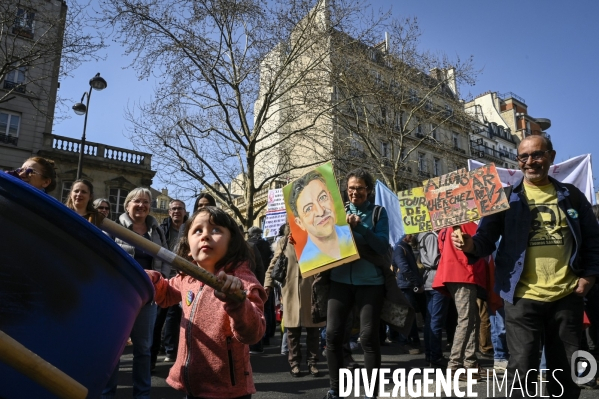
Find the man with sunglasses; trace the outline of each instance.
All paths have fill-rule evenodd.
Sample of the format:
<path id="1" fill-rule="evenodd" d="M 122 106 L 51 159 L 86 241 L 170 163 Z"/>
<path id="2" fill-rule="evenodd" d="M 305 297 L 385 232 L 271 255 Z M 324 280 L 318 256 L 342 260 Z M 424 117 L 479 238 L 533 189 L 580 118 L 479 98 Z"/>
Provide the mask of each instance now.
<path id="1" fill-rule="evenodd" d="M 547 175 L 556 155 L 550 139 L 535 134 L 526 138 L 519 144 L 517 160 L 524 175 L 523 180 L 514 186 L 509 197 L 509 210 L 482 218 L 477 231 L 473 237 L 465 235 L 461 241 L 454 232 L 452 239 L 455 247 L 473 257 L 489 256 L 495 249 L 495 242 L 502 237 L 496 256 L 495 288 L 505 301 L 505 322 L 510 359 L 508 365 L 509 386 L 513 385 L 516 372 L 524 390 L 522 397 L 534 396 L 538 385 L 546 386 L 545 395 L 568 398 L 579 398 L 580 389 L 570 376 L 570 362 L 576 351 L 582 331 L 583 299 L 594 283 L 599 271 L 599 228 L 587 199 L 575 186 L 562 183 Z M 541 339 L 547 348 L 548 383 L 537 384 Z"/>

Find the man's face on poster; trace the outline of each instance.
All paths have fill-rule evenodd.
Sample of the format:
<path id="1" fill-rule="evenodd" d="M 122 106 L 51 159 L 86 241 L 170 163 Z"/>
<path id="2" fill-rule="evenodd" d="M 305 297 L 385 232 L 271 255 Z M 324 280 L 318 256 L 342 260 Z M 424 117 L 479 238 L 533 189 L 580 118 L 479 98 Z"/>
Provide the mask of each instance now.
<path id="1" fill-rule="evenodd" d="M 298 196 L 297 203 L 298 216 L 295 218 L 295 222 L 302 230 L 306 231 L 311 236 L 322 238 L 330 236 L 334 233 L 336 218 L 333 201 L 331 195 L 326 186 L 322 181 L 317 179 L 311 181 Z"/>

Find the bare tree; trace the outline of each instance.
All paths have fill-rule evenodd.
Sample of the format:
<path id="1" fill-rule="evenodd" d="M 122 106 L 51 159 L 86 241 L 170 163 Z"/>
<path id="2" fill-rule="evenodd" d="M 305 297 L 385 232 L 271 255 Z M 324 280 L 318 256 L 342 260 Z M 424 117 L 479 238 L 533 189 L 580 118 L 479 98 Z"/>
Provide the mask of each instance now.
<path id="1" fill-rule="evenodd" d="M 433 175 L 441 173 L 441 162 L 450 170 L 464 164 L 467 158 L 468 138 L 470 119 L 465 113 L 459 98 L 458 88 L 459 84 L 473 84 L 477 74 L 471 57 L 464 61 L 457 58 L 451 61 L 445 56 L 418 51 L 418 40 L 421 34 L 415 17 L 402 20 L 394 20 L 388 26 L 388 33 L 384 41 L 377 43 L 368 43 L 338 34 L 336 40 L 352 43 L 353 50 L 338 55 L 332 75 L 335 88 L 336 111 L 335 116 L 339 146 L 335 149 L 340 168 L 347 168 L 356 164 L 364 165 L 378 176 L 395 192 L 408 188 Z M 417 153 L 425 150 L 436 158 L 426 159 Z"/>
<path id="2" fill-rule="evenodd" d="M 246 226 L 250 226 L 264 205 L 255 206 L 256 194 L 269 188 L 272 182 L 288 178 L 293 171 L 316 165 L 330 158 L 330 150 L 320 144 L 331 141 L 331 130 L 326 115 L 331 112 L 330 60 L 333 52 L 330 39 L 332 31 L 344 31 L 360 38 L 367 38 L 378 24 L 369 21 L 366 29 L 359 28 L 364 8 L 360 2 L 342 0 L 329 4 L 328 0 L 277 0 L 269 2 L 254 0 L 198 0 L 194 1 L 136 0 L 104 0 L 102 6 L 104 17 L 115 30 L 117 39 L 133 57 L 132 65 L 141 79 L 153 75 L 160 79 L 152 101 L 130 107 L 127 117 L 131 123 L 130 137 L 135 146 L 152 152 L 161 178 L 172 185 L 187 189 L 203 189 L 217 195 Z M 305 157 L 291 156 L 301 146 Z"/>
<path id="3" fill-rule="evenodd" d="M 78 66 L 87 61 L 99 59 L 98 51 L 105 46 L 101 33 L 89 28 L 90 19 L 86 11 L 90 3 L 80 3 L 76 0 L 67 2 L 56 0 L 19 0 L 15 1 L 0 0 L 0 94 L 0 104 L 10 102 L 17 97 L 26 98 L 38 111 L 45 113 L 54 111 L 54 105 L 48 106 L 48 101 L 55 101 L 59 79 L 70 75 Z M 61 103 L 62 99 L 58 97 L 57 103 Z M 47 116 L 52 119 L 53 114 Z"/>

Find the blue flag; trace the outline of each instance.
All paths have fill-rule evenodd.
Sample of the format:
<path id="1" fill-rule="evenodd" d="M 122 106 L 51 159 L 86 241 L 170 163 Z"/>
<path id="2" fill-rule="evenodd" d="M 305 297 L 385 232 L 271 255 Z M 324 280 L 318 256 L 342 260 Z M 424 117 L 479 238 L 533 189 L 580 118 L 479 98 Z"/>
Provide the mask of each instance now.
<path id="1" fill-rule="evenodd" d="M 390 190 L 385 184 L 378 180 L 377 179 L 375 186 L 375 204 L 382 206 L 386 209 L 389 221 L 389 241 L 393 248 L 399 243 L 404 234 L 401 212 L 397 195 Z"/>

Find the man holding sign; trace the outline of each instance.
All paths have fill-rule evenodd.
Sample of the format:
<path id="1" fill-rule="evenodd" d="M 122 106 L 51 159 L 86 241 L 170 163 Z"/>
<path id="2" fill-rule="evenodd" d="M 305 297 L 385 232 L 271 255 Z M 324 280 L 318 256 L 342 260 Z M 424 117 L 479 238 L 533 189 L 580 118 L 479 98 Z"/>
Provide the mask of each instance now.
<path id="1" fill-rule="evenodd" d="M 510 356 L 508 370 L 512 379 L 516 370 L 523 384 L 526 375 L 530 393 L 534 393 L 539 365 L 539 350 L 542 337 L 547 348 L 546 354 L 549 380 L 546 394 L 568 398 L 579 398 L 580 390 L 570 376 L 571 359 L 577 350 L 583 322 L 583 299 L 599 274 L 599 226 L 592 212 L 591 205 L 578 188 L 562 183 L 548 176 L 548 171 L 556 155 L 550 139 L 536 135 L 527 137 L 519 144 L 517 159 L 525 178 L 512 188 L 508 210 L 482 218 L 475 236 L 464 235 L 462 239 L 454 232 L 451 239 L 457 248 L 474 257 L 488 256 L 494 251 L 497 240 L 502 237 L 496 257 L 496 288 L 505 302 L 506 328 Z"/>

